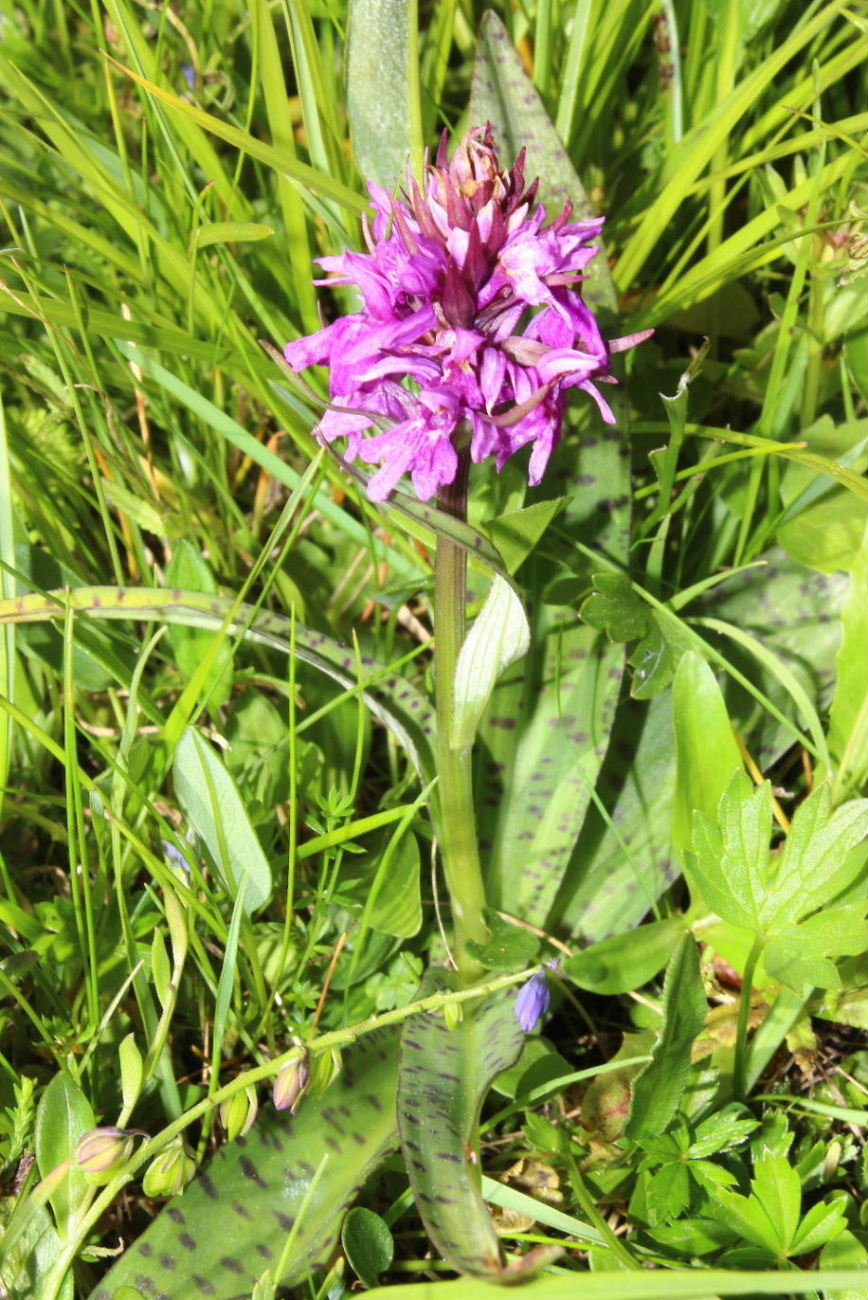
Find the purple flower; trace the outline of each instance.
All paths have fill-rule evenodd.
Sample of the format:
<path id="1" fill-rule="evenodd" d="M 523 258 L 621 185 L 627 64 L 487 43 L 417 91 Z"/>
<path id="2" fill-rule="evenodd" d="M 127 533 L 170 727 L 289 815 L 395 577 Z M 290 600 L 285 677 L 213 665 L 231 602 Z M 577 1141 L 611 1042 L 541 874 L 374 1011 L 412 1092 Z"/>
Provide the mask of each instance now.
<path id="1" fill-rule="evenodd" d="M 546 971 L 543 966 L 520 989 L 517 995 L 514 1008 L 516 1017 L 522 1029 L 526 1032 L 532 1032 L 538 1023 L 547 1013 L 550 1007 L 551 997 Z"/>
<path id="2" fill-rule="evenodd" d="M 468 444 L 473 462 L 494 456 L 498 471 L 517 450 L 532 443 L 528 481 L 538 484 L 560 436 L 569 389 L 581 388 L 595 400 L 606 423 L 615 419 L 597 384 L 615 382 L 609 370 L 610 354 L 634 346 L 652 331 L 606 342 L 581 295 L 582 273 L 594 256 L 602 219 L 572 222 L 569 202 L 551 223 L 536 198 L 537 181 L 524 185 L 524 150 L 512 169 L 500 170 L 490 128 L 471 130 L 449 163 L 444 133 L 434 165 L 427 166 L 423 192 L 409 170 L 404 191 L 395 199 L 378 185 L 368 185 L 375 212 L 364 224 L 367 253 L 347 252 L 319 260 L 331 277 L 317 283 L 356 285 L 362 309 L 286 346 L 285 359 L 297 371 L 317 363 L 330 366 L 330 405 L 317 430 L 324 441 L 347 438 L 346 458 L 379 466 L 368 487 L 371 500 L 384 501 L 407 472 L 420 499 L 429 499 L 456 477 L 459 450 Z"/>

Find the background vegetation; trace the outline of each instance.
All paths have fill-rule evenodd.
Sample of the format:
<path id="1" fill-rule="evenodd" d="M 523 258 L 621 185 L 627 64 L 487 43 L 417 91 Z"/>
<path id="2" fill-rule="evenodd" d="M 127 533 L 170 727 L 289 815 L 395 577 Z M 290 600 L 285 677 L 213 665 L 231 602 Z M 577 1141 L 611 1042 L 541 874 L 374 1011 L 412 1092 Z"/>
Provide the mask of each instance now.
<path id="1" fill-rule="evenodd" d="M 413 8 L 369 0 L 345 4 L 12 0 L 0 4 L 0 368 L 0 783 L 4 810 L 0 851 L 0 1146 L 5 1294 L 42 1300 L 85 1295 L 213 1150 L 247 1121 L 255 1084 L 297 1083 L 294 1044 L 310 1046 L 313 1077 L 297 1123 L 327 1129 L 324 1107 L 345 1105 L 372 1128 L 351 1071 L 377 1070 L 359 1028 L 374 1014 L 406 1019 L 425 965 L 444 951 L 433 876 L 426 735 L 434 520 L 376 508 L 315 444 L 316 405 L 265 354 L 353 302 L 313 287 L 313 258 L 359 242 L 365 177 L 391 184 L 403 157 L 490 116 L 510 149 L 526 142 L 550 203 L 565 193 L 607 217 L 605 248 L 587 291 L 615 335 L 653 325 L 656 337 L 630 356 L 619 409 L 625 441 L 603 439 L 593 411 L 577 408 L 547 484 L 529 494 L 522 465 L 476 470 L 470 515 L 526 596 L 534 639 L 523 685 L 517 670 L 497 688 L 477 743 L 480 826 L 497 944 L 484 958 L 494 987 L 558 954 L 554 1019 L 497 1082 L 481 1128 L 484 1187 L 510 1260 L 557 1242 L 570 1248 L 526 1293 L 622 1296 L 850 1292 L 830 1269 L 860 1267 L 866 1086 L 859 860 L 865 774 L 865 7 L 841 2 L 577 0 L 483 7 L 453 0 Z M 467 1265 L 419 1220 L 401 1160 L 372 1146 L 329 1167 L 269 1266 L 305 1296 L 347 1295 L 356 1277 L 393 1295 Z M 132 1165 L 110 1168 L 105 1191 L 73 1165 L 79 1136 L 96 1125 L 140 1129 Z M 231 1234 L 230 1174 L 219 1206 L 191 1191 L 178 1203 L 203 1235 Z M 448 988 L 437 1004 L 454 1026 L 465 1004 L 467 1070 L 493 1030 Z M 165 1212 L 173 1300 L 204 1293 Z M 218 1295 L 275 1294 L 262 1262 L 244 1260 L 259 1290 L 208 1265 Z M 256 1220 L 274 1211 L 271 1175 L 244 1185 Z M 373 1168 L 334 1255 L 334 1219 Z M 550 799 L 541 813 L 531 779 L 551 759 Z M 550 864 L 539 888 L 524 874 L 529 853 Z M 360 1061 L 323 1090 L 356 1038 Z M 473 1278 L 443 1285 L 445 1295 L 482 1294 Z M 664 1289 L 640 1264 L 677 1270 Z"/>

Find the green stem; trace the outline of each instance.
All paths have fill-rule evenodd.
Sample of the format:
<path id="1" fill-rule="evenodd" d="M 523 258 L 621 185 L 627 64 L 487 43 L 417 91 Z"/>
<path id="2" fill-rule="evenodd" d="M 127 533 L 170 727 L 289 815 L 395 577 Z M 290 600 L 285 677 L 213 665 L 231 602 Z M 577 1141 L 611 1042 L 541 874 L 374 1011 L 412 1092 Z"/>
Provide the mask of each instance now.
<path id="1" fill-rule="evenodd" d="M 747 1041 L 751 1004 L 751 997 L 755 970 L 764 945 L 763 936 L 755 935 L 743 974 L 736 1039 L 733 1085 L 734 1097 L 736 1101 L 745 1101 L 747 1092 L 748 1045 Z"/>
<path id="2" fill-rule="evenodd" d="M 641 1267 L 623 1241 L 617 1236 L 604 1216 L 600 1211 L 580 1171 L 572 1152 L 567 1152 L 567 1161 L 569 1181 L 574 1194 L 586 1218 L 598 1231 L 621 1264 L 626 1269 L 635 1270 Z"/>
<path id="3" fill-rule="evenodd" d="M 455 957 L 459 972 L 469 982 L 481 975 L 481 967 L 467 954 L 467 942 L 485 943 L 489 935 L 484 921 L 485 893 L 477 845 L 472 783 L 471 747 L 455 748 L 451 742 L 454 718 L 454 681 L 459 652 L 466 632 L 466 575 L 467 557 L 464 549 L 441 535 L 437 541 L 435 565 L 435 644 L 434 657 L 437 730 L 438 809 L 439 817 L 438 835 L 451 903 L 455 937 Z M 469 453 L 461 452 L 458 472 L 453 483 L 441 489 L 437 507 L 457 518 L 465 520 Z"/>

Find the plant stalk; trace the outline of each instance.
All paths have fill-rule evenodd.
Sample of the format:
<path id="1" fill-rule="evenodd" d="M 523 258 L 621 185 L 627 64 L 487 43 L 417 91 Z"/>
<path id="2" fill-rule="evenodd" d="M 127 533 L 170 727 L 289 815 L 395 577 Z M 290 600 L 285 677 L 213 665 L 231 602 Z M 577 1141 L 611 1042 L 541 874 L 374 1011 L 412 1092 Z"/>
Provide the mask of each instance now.
<path id="1" fill-rule="evenodd" d="M 467 942 L 485 943 L 489 934 L 484 920 L 485 894 L 477 843 L 472 783 L 471 746 L 456 749 L 451 743 L 454 726 L 454 678 L 466 626 L 466 551 L 452 540 L 438 536 L 435 563 L 435 640 L 434 657 L 438 779 L 437 804 L 439 811 L 438 834 L 454 924 L 455 948 L 454 955 L 459 972 L 468 983 L 480 976 L 482 969 L 467 951 Z M 438 496 L 438 508 L 459 519 L 465 520 L 469 449 L 460 452 L 459 468 L 453 483 L 443 488 Z"/>
<path id="2" fill-rule="evenodd" d="M 748 1037 L 753 979 L 758 961 L 764 946 L 763 936 L 755 935 L 745 966 L 743 974 L 736 1038 L 733 1083 L 733 1094 L 736 1101 L 745 1101 L 747 1091 Z"/>

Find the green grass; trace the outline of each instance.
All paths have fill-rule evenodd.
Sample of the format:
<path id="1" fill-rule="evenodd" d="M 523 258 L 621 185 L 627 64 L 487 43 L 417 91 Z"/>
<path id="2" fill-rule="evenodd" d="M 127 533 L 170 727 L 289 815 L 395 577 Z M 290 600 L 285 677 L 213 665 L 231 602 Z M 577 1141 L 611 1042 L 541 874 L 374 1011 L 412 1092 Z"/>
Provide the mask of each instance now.
<path id="1" fill-rule="evenodd" d="M 185 1258 L 163 1213 L 174 1300 L 196 1294 L 197 1266 L 228 1296 L 348 1296 L 356 1278 L 410 1298 L 484 1293 L 477 1278 L 448 1282 L 495 1232 L 471 1183 L 451 1225 L 423 1209 L 429 1171 L 411 1177 L 351 1078 L 395 1096 L 392 1034 L 419 1035 L 420 1069 L 437 1077 L 444 1043 L 460 1046 L 465 1093 L 451 1101 L 469 1136 L 490 1083 L 478 1063 L 489 1045 L 510 1057 L 499 1001 L 543 960 L 561 954 L 553 1019 L 498 1079 L 482 1116 L 480 1157 L 507 1260 L 544 1268 L 527 1293 L 559 1298 L 602 1283 L 587 1270 L 613 1270 L 606 1295 L 639 1300 L 651 1265 L 674 1271 L 656 1294 L 857 1294 L 865 1210 L 858 1191 L 868 1071 L 860 893 L 865 780 L 866 14 L 859 6 L 573 0 L 497 6 L 511 56 L 497 64 L 499 28 L 473 3 L 335 5 L 226 0 L 171 7 L 112 0 L 0 2 L 0 1188 L 0 1292 L 26 1300 L 86 1297 L 187 1176 L 221 1146 L 221 1203 L 190 1189 L 177 1205 L 204 1236 L 231 1239 L 234 1178 L 264 1221 L 280 1183 L 259 1146 L 266 1196 L 244 1183 L 217 1110 L 255 1085 L 261 1113 L 247 1140 L 274 1130 L 269 1090 L 280 1070 L 307 1059 L 313 1076 L 295 1122 L 299 1157 L 329 1136 L 329 1109 L 344 1103 L 370 1140 L 317 1168 L 270 1263 L 282 1293 L 245 1257 L 258 1288 Z M 477 811 L 494 938 L 479 988 L 434 987 L 450 929 L 446 889 L 434 873 L 435 748 L 428 732 L 434 545 L 450 524 L 409 501 L 380 510 L 315 442 L 316 398 L 263 351 L 319 327 L 319 313 L 353 310 L 349 293 L 316 290 L 313 259 L 359 242 L 365 177 L 394 183 L 396 161 L 462 133 L 485 100 L 473 60 L 501 87 L 497 129 L 542 172 L 542 186 L 606 214 L 605 259 L 587 284 L 612 336 L 654 326 L 656 336 L 627 357 L 619 414 L 631 464 L 578 402 L 547 483 L 529 492 L 524 465 L 474 467 L 467 538 L 481 537 L 470 579 L 476 614 L 493 569 L 511 575 L 529 605 L 532 652 L 496 689 L 475 744 Z M 139 1130 L 130 1157 L 97 1185 L 74 1164 L 79 1135 L 98 1124 Z M 547 839 L 527 776 L 549 755 L 553 763 Z M 528 843 L 551 864 L 540 892 L 524 876 Z M 524 107 L 522 65 L 540 98 Z"/>

